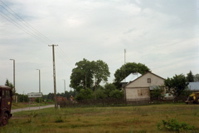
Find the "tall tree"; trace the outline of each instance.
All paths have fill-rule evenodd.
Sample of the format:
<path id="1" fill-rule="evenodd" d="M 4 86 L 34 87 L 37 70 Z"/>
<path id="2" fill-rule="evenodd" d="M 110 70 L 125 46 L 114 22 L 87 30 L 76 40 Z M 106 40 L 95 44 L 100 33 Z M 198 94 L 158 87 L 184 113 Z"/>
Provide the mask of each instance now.
<path id="1" fill-rule="evenodd" d="M 176 97 L 180 96 L 186 88 L 188 85 L 186 78 L 183 74 L 179 75 L 176 75 L 172 78 L 167 78 L 165 81 L 165 86 L 169 87 L 168 88 L 168 91 L 174 95 Z"/>
<path id="2" fill-rule="evenodd" d="M 102 81 L 107 81 L 110 74 L 108 66 L 106 63 L 100 60 L 94 61 L 89 61 L 85 59 L 83 59 L 83 60 L 76 63 L 76 68 L 73 69 L 70 78 L 71 79 L 70 83 L 70 87 L 74 88 L 76 91 L 80 91 L 80 89 L 84 88 L 84 89 L 88 88 L 92 88 L 98 86 L 101 82 Z"/>
<path id="3" fill-rule="evenodd" d="M 94 61 L 92 61 L 93 65 L 92 64 L 93 68 L 92 67 L 93 71 L 94 81 L 94 85 L 95 87 L 99 86 L 99 83 L 100 85 L 101 81 L 107 81 L 109 76 L 110 76 L 110 74 L 109 69 L 107 64 L 101 60 L 97 60 L 96 62 Z"/>
<path id="4" fill-rule="evenodd" d="M 145 74 L 145 73 L 150 71 L 150 69 L 148 67 L 141 63 L 127 63 L 123 65 L 118 69 L 116 71 L 114 75 L 115 77 L 114 85 L 115 84 L 117 88 L 121 88 L 121 86 L 120 82 L 125 78 L 131 73 L 139 72 L 141 74 Z"/>
<path id="5" fill-rule="evenodd" d="M 194 80 L 195 82 L 199 82 L 199 74 L 195 74 L 194 76 Z"/>
<path id="6" fill-rule="evenodd" d="M 13 95 L 14 93 L 15 95 L 14 89 L 14 85 L 7 79 L 6 78 L 5 86 L 7 86 L 11 88 L 12 88 Z"/>
<path id="7" fill-rule="evenodd" d="M 186 76 L 188 82 L 194 82 L 194 74 L 193 76 L 192 71 L 191 71 L 187 74 L 187 78 Z"/>

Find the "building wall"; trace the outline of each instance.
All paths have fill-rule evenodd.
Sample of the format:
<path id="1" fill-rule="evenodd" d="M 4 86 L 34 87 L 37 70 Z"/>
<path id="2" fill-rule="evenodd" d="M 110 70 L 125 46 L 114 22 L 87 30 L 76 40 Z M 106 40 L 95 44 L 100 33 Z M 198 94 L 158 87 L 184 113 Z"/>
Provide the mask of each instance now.
<path id="1" fill-rule="evenodd" d="M 128 101 L 137 101 L 150 100 L 150 91 L 149 87 L 152 86 L 163 86 L 164 84 L 164 79 L 151 73 L 148 73 L 144 75 L 132 82 L 125 87 L 125 93 L 127 102 Z"/>
<path id="2" fill-rule="evenodd" d="M 149 88 L 145 87 L 147 88 L 133 88 L 129 87 L 131 88 L 126 88 L 126 100 L 129 101 L 133 101 L 146 100 L 150 100 L 150 93 Z"/>

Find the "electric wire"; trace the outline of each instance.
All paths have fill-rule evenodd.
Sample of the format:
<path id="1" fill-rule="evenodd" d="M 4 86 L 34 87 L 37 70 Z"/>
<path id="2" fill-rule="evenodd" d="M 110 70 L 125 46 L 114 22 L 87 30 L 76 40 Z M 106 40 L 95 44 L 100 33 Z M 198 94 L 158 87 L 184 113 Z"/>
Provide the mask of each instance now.
<path id="1" fill-rule="evenodd" d="M 39 32 L 39 31 L 34 28 L 21 17 L 15 12 L 10 8 L 9 7 L 6 3 L 1 0 L 2 5 L 1 3 L 0 7 L 1 6 L 3 10 L 0 12 L 4 18 L 5 18 L 10 22 L 16 25 L 18 28 L 22 30 L 26 33 L 30 35 L 36 39 L 46 43 L 52 42 L 51 40 L 44 35 Z M 19 21 L 16 21 L 17 20 Z"/>

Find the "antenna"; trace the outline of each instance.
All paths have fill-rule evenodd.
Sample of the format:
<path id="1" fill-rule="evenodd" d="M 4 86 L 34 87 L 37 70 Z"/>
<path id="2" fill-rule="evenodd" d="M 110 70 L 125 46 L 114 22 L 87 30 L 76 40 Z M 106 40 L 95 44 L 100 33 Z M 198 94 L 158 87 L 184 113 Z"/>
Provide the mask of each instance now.
<path id="1" fill-rule="evenodd" d="M 126 49 L 124 49 L 124 66 L 126 63 Z"/>

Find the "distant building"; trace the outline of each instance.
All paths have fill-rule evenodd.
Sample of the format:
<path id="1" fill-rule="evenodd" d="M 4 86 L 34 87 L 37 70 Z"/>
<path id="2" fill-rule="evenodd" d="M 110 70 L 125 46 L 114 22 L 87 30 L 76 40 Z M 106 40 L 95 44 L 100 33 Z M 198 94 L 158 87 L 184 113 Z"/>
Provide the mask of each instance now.
<path id="1" fill-rule="evenodd" d="M 194 92 L 197 91 L 199 91 L 199 82 L 189 82 L 188 87 L 188 89 Z"/>
<path id="2" fill-rule="evenodd" d="M 40 92 L 32 92 L 27 94 L 30 102 L 33 102 L 37 99 L 35 98 L 40 98 L 44 95 Z"/>

